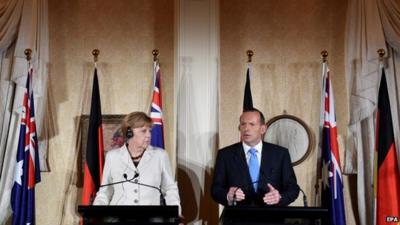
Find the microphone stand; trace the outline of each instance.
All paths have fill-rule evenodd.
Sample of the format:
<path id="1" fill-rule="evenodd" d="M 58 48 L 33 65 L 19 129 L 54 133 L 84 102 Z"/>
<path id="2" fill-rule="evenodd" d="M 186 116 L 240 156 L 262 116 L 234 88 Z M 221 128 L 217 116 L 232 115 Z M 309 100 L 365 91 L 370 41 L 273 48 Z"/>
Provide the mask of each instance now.
<path id="1" fill-rule="evenodd" d="M 237 205 L 236 197 L 236 193 L 239 188 L 240 187 L 236 187 L 236 189 L 234 191 L 232 205 L 235 206 Z"/>
<path id="2" fill-rule="evenodd" d="M 110 186 L 122 183 L 129 182 L 130 182 L 134 179 L 138 177 L 139 175 L 140 174 L 136 173 L 135 174 L 132 178 L 128 180 L 127 177 L 127 176 L 124 172 L 123 177 L 126 179 L 121 181 L 115 182 L 114 182 L 106 184 L 100 185 L 99 188 L 106 187 L 106 186 Z"/>
<path id="3" fill-rule="evenodd" d="M 307 198 L 305 192 L 300 188 L 301 193 L 302 191 L 303 197 L 303 201 L 304 207 L 308 207 Z"/>
<path id="4" fill-rule="evenodd" d="M 135 177 L 131 179 L 125 181 L 135 184 L 136 184 L 147 187 L 155 189 L 160 193 L 160 204 L 161 206 L 165 206 L 166 205 L 166 201 L 162 192 L 160 188 L 150 185 L 141 183 L 140 184 L 137 180 L 133 181 L 131 181 L 140 175 L 136 176 L 136 175 L 135 173 Z"/>
<path id="5" fill-rule="evenodd" d="M 241 187 L 236 187 L 236 189 L 234 191 L 232 203 L 233 206 L 236 206 L 237 204 L 236 198 L 236 194 L 237 190 Z M 252 189 L 253 187 L 253 185 L 257 183 L 259 183 L 260 179 L 259 180 L 253 181 L 250 186 Z"/>

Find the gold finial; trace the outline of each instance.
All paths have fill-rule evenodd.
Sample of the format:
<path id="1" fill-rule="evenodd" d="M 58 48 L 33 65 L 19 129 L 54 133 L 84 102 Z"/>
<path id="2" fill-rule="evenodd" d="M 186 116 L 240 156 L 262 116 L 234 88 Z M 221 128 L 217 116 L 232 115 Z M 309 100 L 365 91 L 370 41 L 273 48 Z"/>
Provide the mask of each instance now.
<path id="1" fill-rule="evenodd" d="M 92 52 L 93 57 L 94 55 L 94 62 L 96 63 L 98 61 L 98 57 L 100 53 L 100 50 L 99 49 L 94 49 Z"/>
<path id="2" fill-rule="evenodd" d="M 251 50 L 247 50 L 246 53 L 248 57 L 248 58 L 247 62 L 250 63 L 252 62 L 252 57 L 254 54 L 255 53 Z"/>
<path id="3" fill-rule="evenodd" d="M 324 51 L 321 51 L 321 54 L 323 62 L 327 62 L 328 52 L 326 50 L 322 50 Z"/>
<path id="4" fill-rule="evenodd" d="M 379 60 L 382 61 L 383 61 L 385 54 L 385 50 L 383 49 L 378 49 L 377 52 L 379 56 Z"/>
<path id="5" fill-rule="evenodd" d="M 26 49 L 25 49 L 24 53 L 26 56 L 26 60 L 28 61 L 32 60 L 31 59 L 32 50 L 28 48 Z"/>
<path id="6" fill-rule="evenodd" d="M 152 53 L 153 57 L 153 61 L 157 61 L 158 60 L 159 50 L 157 49 L 153 49 Z"/>

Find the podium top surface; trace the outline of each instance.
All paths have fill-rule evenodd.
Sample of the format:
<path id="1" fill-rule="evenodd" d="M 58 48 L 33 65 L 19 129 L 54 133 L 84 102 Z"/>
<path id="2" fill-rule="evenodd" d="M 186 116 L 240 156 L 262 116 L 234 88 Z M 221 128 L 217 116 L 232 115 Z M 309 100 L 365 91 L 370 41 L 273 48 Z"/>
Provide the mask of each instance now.
<path id="1" fill-rule="evenodd" d="M 151 205 L 131 206 L 112 205 L 103 206 L 93 205 L 87 206 L 79 205 L 78 210 L 79 214 L 84 217 L 104 217 L 108 216 L 125 217 L 134 215 L 136 217 L 155 217 L 153 216 L 162 217 L 178 217 L 178 206 L 155 206 Z"/>
<path id="2" fill-rule="evenodd" d="M 235 218 L 243 216 L 256 215 L 264 217 L 265 216 L 280 218 L 312 218 L 316 219 L 321 218 L 328 216 L 328 209 L 319 207 L 297 207 L 293 206 L 287 207 L 281 207 L 259 206 L 229 206 L 224 208 L 223 214 L 221 216 L 222 218 L 226 217 L 231 218 Z"/>

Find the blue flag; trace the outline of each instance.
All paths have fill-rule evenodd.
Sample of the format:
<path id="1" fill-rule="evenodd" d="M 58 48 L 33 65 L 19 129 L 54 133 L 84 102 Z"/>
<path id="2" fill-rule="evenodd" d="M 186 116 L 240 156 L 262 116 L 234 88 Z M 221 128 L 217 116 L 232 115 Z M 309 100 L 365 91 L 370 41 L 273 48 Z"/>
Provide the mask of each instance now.
<path id="1" fill-rule="evenodd" d="M 154 76 L 153 95 L 152 99 L 150 116 L 152 119 L 153 123 L 152 132 L 151 145 L 157 147 L 164 149 L 164 143 L 163 120 L 162 103 L 161 90 L 161 74 L 159 65 L 157 61 L 155 61 L 154 64 Z"/>
<path id="2" fill-rule="evenodd" d="M 35 184 L 40 182 L 40 171 L 38 149 L 38 143 L 36 134 L 36 130 L 34 112 L 34 103 L 32 87 L 32 75 L 33 71 L 31 67 L 28 73 L 23 102 L 23 109 L 21 121 L 18 146 L 16 159 L 14 183 L 12 190 L 11 200 L 11 204 L 13 212 L 12 225 L 35 225 Z"/>
<path id="3" fill-rule="evenodd" d="M 329 212 L 329 225 L 346 225 L 343 192 L 343 182 L 340 164 L 339 149 L 337 139 L 337 132 L 333 92 L 328 68 L 326 68 L 326 73 L 324 73 L 323 79 L 325 79 L 323 91 L 324 99 L 323 104 L 324 116 L 324 120 L 322 132 L 322 191 L 321 195 L 322 207 L 328 208 Z"/>

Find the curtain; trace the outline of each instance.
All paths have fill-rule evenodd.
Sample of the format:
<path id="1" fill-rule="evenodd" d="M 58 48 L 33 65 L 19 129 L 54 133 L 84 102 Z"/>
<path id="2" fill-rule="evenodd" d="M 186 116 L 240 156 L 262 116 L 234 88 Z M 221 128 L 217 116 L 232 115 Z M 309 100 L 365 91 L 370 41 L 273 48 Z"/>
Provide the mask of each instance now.
<path id="1" fill-rule="evenodd" d="M 26 83 L 28 64 L 23 51 L 27 48 L 32 49 L 32 57 L 31 61 L 34 71 L 33 85 L 35 106 L 35 116 L 39 141 L 40 155 L 42 170 L 46 170 L 47 168 L 45 157 L 47 142 L 46 137 L 44 137 L 43 124 L 47 91 L 47 73 L 48 55 L 47 0 L 11 0 L 0 6 L 0 74 L 0 86 L 1 100 L 0 111 L 1 115 L 0 128 L 0 188 L 2 192 L 0 196 L 0 222 L 6 221 L 11 212 L 10 203 L 11 191 L 14 179 L 14 169 L 17 146 L 23 95 Z"/>
<path id="2" fill-rule="evenodd" d="M 179 38 L 178 46 L 177 70 L 177 76 L 175 81 L 176 107 L 176 132 L 177 176 L 183 212 L 188 223 L 194 225 L 212 223 L 218 219 L 218 207 L 212 200 L 209 189 L 211 184 L 213 161 L 218 148 L 219 76 L 218 64 L 219 59 L 218 6 L 218 0 L 208 0 L 199 2 L 178 0 L 179 8 L 177 25 L 178 29 L 177 34 Z M 207 49 L 207 55 L 203 50 Z"/>
<path id="3" fill-rule="evenodd" d="M 11 45 L 14 41 L 16 37 L 18 29 L 18 24 L 20 20 L 22 11 L 23 0 L 8 0 L 10 1 L 5 1 L 4 5 L 0 5 L 0 52 L 5 52 Z"/>
<path id="4" fill-rule="evenodd" d="M 380 77 L 379 68 L 378 49 L 384 49 L 387 54 L 386 69 L 388 78 L 390 97 L 396 140 L 396 144 L 399 144 L 399 126 L 398 101 L 399 95 L 397 81 L 398 71 L 396 74 L 396 65 L 398 68 L 398 51 L 400 44 L 400 19 L 399 2 L 396 0 L 354 0 L 349 2 L 347 16 L 346 32 L 345 61 L 346 79 L 349 96 L 349 100 L 350 120 L 348 126 L 348 137 L 346 145 L 345 166 L 344 173 L 358 173 L 357 179 L 359 220 L 361 225 L 373 224 L 374 207 L 373 184 L 373 169 L 375 138 L 375 114 Z"/>

